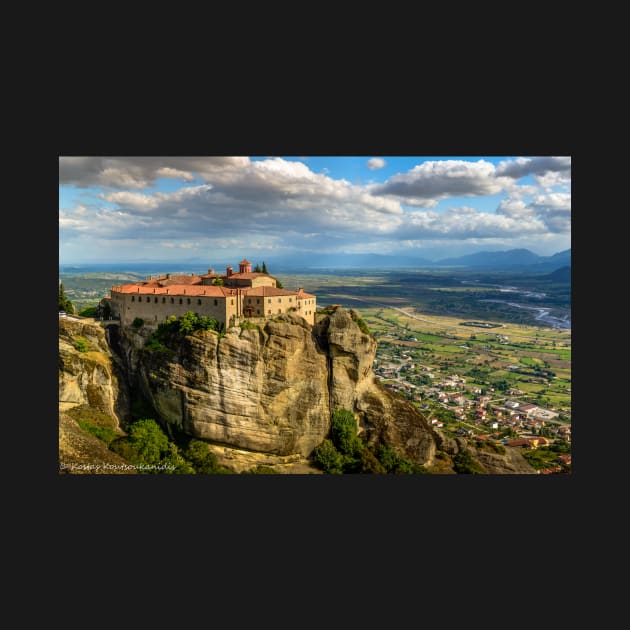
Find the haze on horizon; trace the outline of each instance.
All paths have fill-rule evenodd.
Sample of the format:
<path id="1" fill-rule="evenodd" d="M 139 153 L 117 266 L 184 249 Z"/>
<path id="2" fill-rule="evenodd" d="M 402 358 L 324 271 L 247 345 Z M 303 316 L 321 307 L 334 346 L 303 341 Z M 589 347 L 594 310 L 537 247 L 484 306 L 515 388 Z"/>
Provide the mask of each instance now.
<path id="1" fill-rule="evenodd" d="M 570 156 L 414 157 L 410 156 L 212 157 L 59 157 L 59 261 L 63 264 L 133 261 L 235 260 L 243 255 L 262 259 L 312 251 L 319 254 L 374 253 L 438 259 L 475 252 L 525 248 L 545 257 L 571 247 L 571 160 Z"/>

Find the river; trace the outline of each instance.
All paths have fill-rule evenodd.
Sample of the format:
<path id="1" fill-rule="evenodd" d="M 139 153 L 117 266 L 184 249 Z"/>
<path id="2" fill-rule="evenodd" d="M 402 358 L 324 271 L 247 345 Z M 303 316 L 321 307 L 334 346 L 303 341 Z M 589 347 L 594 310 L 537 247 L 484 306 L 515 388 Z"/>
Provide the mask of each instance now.
<path id="1" fill-rule="evenodd" d="M 536 311 L 535 319 L 540 322 L 554 328 L 571 329 L 571 324 L 570 315 L 568 314 L 561 317 L 550 315 L 552 308 L 525 305 L 505 300 L 495 299 L 481 299 L 482 302 L 496 302 L 505 304 L 514 308 Z M 513 286 L 487 283 L 476 283 L 472 281 L 461 280 L 462 284 L 474 284 L 477 286 L 485 286 L 498 288 L 499 292 L 504 293 L 511 293 L 521 295 L 528 298 L 541 299 L 546 297 L 546 293 L 530 291 Z"/>
<path id="2" fill-rule="evenodd" d="M 535 317 L 535 319 L 551 327 L 556 328 L 571 329 L 571 321 L 568 314 L 562 317 L 553 316 L 549 314 L 552 309 L 548 307 L 536 307 L 524 305 L 518 303 L 492 299 L 483 299 L 482 302 L 496 302 L 506 304 L 515 308 L 537 311 L 538 313 Z"/>

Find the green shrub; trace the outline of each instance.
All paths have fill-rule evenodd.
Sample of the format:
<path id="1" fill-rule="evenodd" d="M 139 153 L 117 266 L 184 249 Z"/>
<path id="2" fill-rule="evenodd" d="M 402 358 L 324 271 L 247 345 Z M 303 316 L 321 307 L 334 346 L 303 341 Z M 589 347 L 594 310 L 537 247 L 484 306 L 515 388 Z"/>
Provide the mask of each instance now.
<path id="1" fill-rule="evenodd" d="M 78 313 L 78 315 L 86 317 L 96 317 L 97 307 L 93 306 L 88 306 L 81 309 Z"/>
<path id="2" fill-rule="evenodd" d="M 144 325 L 144 320 L 141 318 L 137 317 L 133 320 L 132 325 L 133 327 L 138 329 Z"/>
<path id="3" fill-rule="evenodd" d="M 118 438 L 119 434 L 114 431 L 111 427 L 101 426 L 85 420 L 76 420 L 80 428 L 101 440 L 108 445 L 114 440 Z"/>
<path id="4" fill-rule="evenodd" d="M 241 473 L 242 474 L 280 474 L 273 467 L 264 465 L 259 465 L 257 466 Z"/>
<path id="5" fill-rule="evenodd" d="M 89 349 L 89 342 L 83 337 L 80 336 L 75 339 L 74 347 L 77 351 L 82 352 L 87 352 Z"/>
<path id="6" fill-rule="evenodd" d="M 170 350 L 160 342 L 155 336 L 151 336 L 147 341 L 145 345 L 145 349 L 152 351 L 159 352 L 167 352 Z"/>
<path id="7" fill-rule="evenodd" d="M 191 463 L 184 458 L 175 444 L 169 443 L 166 456 L 162 459 L 161 463 L 165 465 L 163 472 L 166 474 L 195 474 L 195 470 Z"/>
<path id="8" fill-rule="evenodd" d="M 379 446 L 377 453 L 378 460 L 383 466 L 387 473 L 394 474 L 429 474 L 424 466 L 408 460 L 399 455 L 393 447 L 383 444 Z"/>
<path id="9" fill-rule="evenodd" d="M 332 441 L 328 439 L 326 439 L 314 449 L 312 453 L 312 457 L 315 464 L 321 468 L 328 474 L 343 474 L 343 457 L 335 447 Z"/>
<path id="10" fill-rule="evenodd" d="M 349 310 L 352 319 L 358 326 L 363 333 L 369 336 L 372 336 L 372 334 L 368 327 L 366 322 L 360 316 L 355 310 Z"/>
<path id="11" fill-rule="evenodd" d="M 455 471 L 460 474 L 485 474 L 486 472 L 480 464 L 475 460 L 471 456 L 467 451 L 460 451 L 455 457 L 453 461 Z"/>
<path id="12" fill-rule="evenodd" d="M 357 435 L 357 425 L 355 417 L 351 411 L 344 409 L 337 409 L 333 414 L 331 432 L 332 441 L 335 446 L 342 454 L 350 456 L 360 456 L 364 446 L 363 443 Z"/>
<path id="13" fill-rule="evenodd" d="M 384 466 L 379 461 L 372 451 L 368 447 L 364 447 L 359 460 L 359 472 L 363 474 L 386 474 L 387 472 Z"/>
<path id="14" fill-rule="evenodd" d="M 200 440 L 195 439 L 191 439 L 187 448 L 184 454 L 185 458 L 191 463 L 197 473 L 204 474 L 216 474 L 219 468 L 217 458 L 215 454 L 210 452 L 206 443 Z"/>
<path id="15" fill-rule="evenodd" d="M 242 330 L 254 330 L 259 328 L 257 325 L 252 322 L 245 320 L 239 323 L 239 325 Z"/>
<path id="16" fill-rule="evenodd" d="M 116 439 L 110 444 L 110 448 L 129 461 L 135 464 L 155 466 L 160 464 L 163 457 L 171 453 L 167 436 L 154 419 L 141 419 L 131 424 L 128 430 L 128 437 Z M 139 472 L 148 473 L 160 473 L 165 471 L 161 468 L 148 468 L 143 470 L 140 466 Z"/>

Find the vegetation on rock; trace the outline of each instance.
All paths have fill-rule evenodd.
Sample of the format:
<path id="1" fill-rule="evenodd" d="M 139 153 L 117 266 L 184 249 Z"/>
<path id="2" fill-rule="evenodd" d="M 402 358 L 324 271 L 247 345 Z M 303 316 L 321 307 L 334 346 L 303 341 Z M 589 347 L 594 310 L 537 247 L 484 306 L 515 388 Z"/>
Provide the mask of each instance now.
<path id="1" fill-rule="evenodd" d="M 312 461 L 327 474 L 428 474 L 427 469 L 400 456 L 391 446 L 381 445 L 376 448 L 366 445 L 357 434 L 356 420 L 353 413 L 346 409 L 337 409 L 333 415 L 331 427 L 331 439 L 326 439 L 315 448 L 312 453 Z"/>
<path id="2" fill-rule="evenodd" d="M 73 304 L 67 296 L 66 296 L 64 288 L 63 283 L 59 284 L 58 309 L 60 311 L 64 311 L 69 314 L 74 314 L 74 308 Z"/>
<path id="3" fill-rule="evenodd" d="M 77 351 L 82 352 L 87 352 L 89 349 L 89 344 L 88 340 L 81 336 L 77 336 L 75 339 L 74 347 Z"/>

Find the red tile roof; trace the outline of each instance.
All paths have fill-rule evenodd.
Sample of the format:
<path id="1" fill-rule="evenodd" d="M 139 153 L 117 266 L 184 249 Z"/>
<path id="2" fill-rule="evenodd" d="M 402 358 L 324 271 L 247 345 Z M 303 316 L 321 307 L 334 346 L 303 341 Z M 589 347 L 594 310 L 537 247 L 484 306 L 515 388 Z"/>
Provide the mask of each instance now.
<path id="1" fill-rule="evenodd" d="M 159 281 L 162 286 L 181 285 L 197 284 L 201 282 L 201 277 L 197 275 L 187 275 L 171 274 L 169 278 L 160 278 Z"/>
<path id="2" fill-rule="evenodd" d="M 240 261 L 239 265 L 251 265 L 250 261 L 246 260 L 248 259 L 242 259 L 244 260 Z"/>
<path id="3" fill-rule="evenodd" d="M 531 444 L 530 440 L 526 439 L 518 439 L 507 442 L 507 445 L 511 447 L 518 447 L 531 446 Z"/>
<path id="4" fill-rule="evenodd" d="M 229 278 L 244 279 L 254 279 L 260 277 L 267 277 L 275 279 L 274 277 L 264 273 L 258 272 L 238 272 L 230 275 Z M 225 277 L 227 276 L 222 276 Z"/>
<path id="5" fill-rule="evenodd" d="M 163 287 L 140 286 L 135 284 L 129 284 L 112 287 L 112 293 L 151 295 L 189 296 L 201 296 L 220 297 L 235 296 L 238 290 L 220 286 L 188 285 L 184 284 L 176 285 L 176 284 Z"/>

